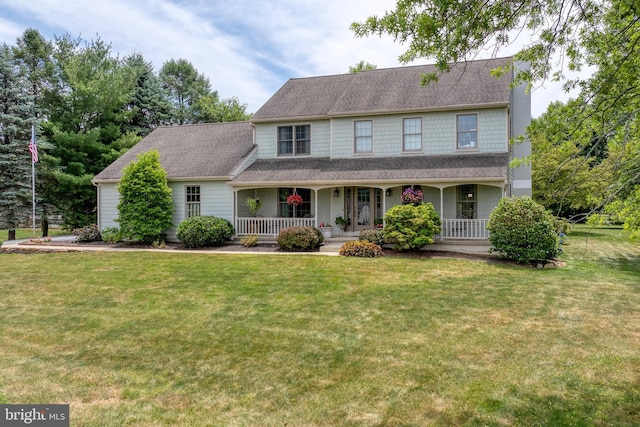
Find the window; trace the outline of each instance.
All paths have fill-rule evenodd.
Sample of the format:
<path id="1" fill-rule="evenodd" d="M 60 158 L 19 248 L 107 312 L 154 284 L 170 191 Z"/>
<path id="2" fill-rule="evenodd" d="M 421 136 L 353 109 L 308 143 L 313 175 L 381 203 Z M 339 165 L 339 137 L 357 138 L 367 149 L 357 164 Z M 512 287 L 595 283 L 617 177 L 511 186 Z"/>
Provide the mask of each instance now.
<path id="1" fill-rule="evenodd" d="M 201 195 L 200 186 L 186 186 L 186 217 L 199 216 L 201 213 Z"/>
<path id="2" fill-rule="evenodd" d="M 422 123 L 421 118 L 404 118 L 403 121 L 403 151 L 418 151 L 422 150 L 422 140 L 421 125 Z"/>
<path id="3" fill-rule="evenodd" d="M 296 126 L 284 126 L 278 127 L 278 156 L 311 155 L 310 125 L 298 125 Z"/>
<path id="4" fill-rule="evenodd" d="M 461 185 L 457 187 L 457 208 L 456 217 L 459 219 L 476 219 L 476 203 L 477 201 L 476 197 L 477 191 L 476 185 Z"/>
<path id="5" fill-rule="evenodd" d="M 355 121 L 354 124 L 354 145 L 356 153 L 370 153 L 373 151 L 372 142 L 373 144 L 372 135 L 372 121 Z"/>
<path id="6" fill-rule="evenodd" d="M 457 115 L 457 149 L 473 149 L 477 148 L 477 114 Z"/>
<path id="7" fill-rule="evenodd" d="M 311 189 L 289 188 L 278 188 L 278 213 L 280 217 L 291 218 L 301 218 L 311 216 Z M 303 201 L 301 205 L 294 206 L 287 204 L 287 197 L 294 194 L 294 189 L 296 194 L 302 197 Z"/>

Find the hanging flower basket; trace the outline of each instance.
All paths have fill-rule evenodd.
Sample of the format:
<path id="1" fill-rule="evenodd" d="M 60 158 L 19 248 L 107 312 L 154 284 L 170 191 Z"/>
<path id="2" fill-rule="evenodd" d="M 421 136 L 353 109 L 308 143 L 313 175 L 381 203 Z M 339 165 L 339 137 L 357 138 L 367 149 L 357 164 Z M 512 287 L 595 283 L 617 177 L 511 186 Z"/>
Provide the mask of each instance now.
<path id="1" fill-rule="evenodd" d="M 297 206 L 303 203 L 303 198 L 300 196 L 296 194 L 291 194 L 293 195 L 288 196 L 286 201 L 287 201 L 288 204 L 293 206 Z"/>
<path id="2" fill-rule="evenodd" d="M 421 190 L 410 187 L 403 191 L 401 198 L 403 204 L 411 204 L 416 205 L 420 204 L 423 200 L 424 196 Z"/>

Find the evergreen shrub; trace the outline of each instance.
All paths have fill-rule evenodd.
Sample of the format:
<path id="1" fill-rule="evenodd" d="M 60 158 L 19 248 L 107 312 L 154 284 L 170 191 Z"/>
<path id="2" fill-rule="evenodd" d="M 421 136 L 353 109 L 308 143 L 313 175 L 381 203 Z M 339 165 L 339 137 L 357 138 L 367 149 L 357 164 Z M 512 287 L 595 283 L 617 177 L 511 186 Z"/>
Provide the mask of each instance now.
<path id="1" fill-rule="evenodd" d="M 504 258 L 515 261 L 521 264 L 546 261 L 555 258 L 559 252 L 558 234 L 556 230 L 555 218 L 545 210 L 543 206 L 528 197 L 521 197 L 503 198 L 491 214 L 487 228 L 490 232 L 489 240 L 492 246 L 490 251 L 499 253 Z"/>
<path id="2" fill-rule="evenodd" d="M 382 255 L 382 250 L 381 246 L 369 241 L 358 240 L 360 241 L 349 241 L 344 243 L 339 250 L 339 254 L 343 256 L 354 257 L 366 257 L 370 258 L 379 257 Z"/>
<path id="3" fill-rule="evenodd" d="M 385 225 L 383 232 L 385 241 L 393 244 L 394 250 L 414 250 L 422 248 L 426 245 L 434 242 L 434 236 L 441 232 L 441 221 L 438 214 L 431 203 L 420 203 L 416 205 L 412 204 L 397 205 L 388 210 L 384 217 Z"/>
<path id="4" fill-rule="evenodd" d="M 381 246 L 384 242 L 384 235 L 382 230 L 374 229 L 366 229 L 360 231 L 359 236 L 359 241 L 370 242 Z"/>
<path id="5" fill-rule="evenodd" d="M 212 216 L 194 216 L 183 221 L 179 226 L 177 232 L 178 239 L 188 248 L 197 248 L 211 246 L 222 246 L 232 239 L 231 238 L 235 232 L 234 228 L 228 220 Z"/>
<path id="6" fill-rule="evenodd" d="M 295 226 L 281 229 L 277 237 L 277 243 L 282 250 L 291 251 L 314 250 L 320 247 L 320 245 L 325 241 L 320 230 L 313 227 Z"/>

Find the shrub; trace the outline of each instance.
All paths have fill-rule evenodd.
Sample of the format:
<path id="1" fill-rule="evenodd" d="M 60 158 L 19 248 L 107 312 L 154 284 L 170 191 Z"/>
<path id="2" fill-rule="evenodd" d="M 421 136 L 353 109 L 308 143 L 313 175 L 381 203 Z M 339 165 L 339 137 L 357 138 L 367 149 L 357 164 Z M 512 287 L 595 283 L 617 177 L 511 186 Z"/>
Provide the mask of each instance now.
<path id="1" fill-rule="evenodd" d="M 358 257 L 366 257 L 370 258 L 379 257 L 382 255 L 382 250 L 380 246 L 376 244 L 369 241 L 349 241 L 344 243 L 339 250 L 339 254 L 343 256 Z"/>
<path id="2" fill-rule="evenodd" d="M 487 228 L 490 232 L 491 252 L 497 252 L 505 258 L 521 263 L 542 262 L 556 257 L 558 253 L 558 237 L 555 227 L 554 217 L 545 211 L 544 207 L 530 198 L 526 197 L 503 198 L 491 214 Z"/>
<path id="3" fill-rule="evenodd" d="M 167 173 L 160 163 L 159 152 L 154 150 L 138 155 L 137 160 L 124 167 L 122 178 L 117 188 L 120 194 L 120 200 L 118 205 L 120 229 L 123 237 L 146 243 L 164 240 L 166 231 L 172 226 L 172 217 L 173 207 L 172 192 L 167 183 Z"/>
<path id="4" fill-rule="evenodd" d="M 384 242 L 384 235 L 382 230 L 371 229 L 367 229 L 361 231 L 359 235 L 359 240 L 361 241 L 370 242 L 381 246 Z"/>
<path id="5" fill-rule="evenodd" d="M 243 247 L 254 247 L 258 244 L 259 238 L 257 235 L 250 235 L 243 237 L 240 242 Z"/>
<path id="6" fill-rule="evenodd" d="M 96 224 L 91 225 L 80 228 L 73 229 L 71 233 L 77 237 L 77 242 L 92 242 L 101 240 L 101 234 Z"/>
<path id="7" fill-rule="evenodd" d="M 386 224 L 383 232 L 384 240 L 394 244 L 394 250 L 413 250 L 422 248 L 426 245 L 434 242 L 434 236 L 440 233 L 440 229 L 441 221 L 438 214 L 431 203 L 421 203 L 417 205 L 408 204 L 402 205 L 397 205 L 388 210 L 384 219 Z"/>
<path id="8" fill-rule="evenodd" d="M 110 227 L 103 229 L 101 232 L 101 236 L 103 241 L 109 243 L 115 243 L 121 240 L 121 235 L 120 230 L 116 227 Z"/>
<path id="9" fill-rule="evenodd" d="M 208 246 L 221 246 L 230 240 L 235 231 L 231 223 L 225 219 L 212 216 L 195 216 L 187 219 L 180 224 L 177 231 L 177 237 L 187 248 L 196 248 Z"/>
<path id="10" fill-rule="evenodd" d="M 290 251 L 303 250 L 315 250 L 325 241 L 319 229 L 312 227 L 289 227 L 287 228 L 281 229 L 277 237 L 277 243 L 281 249 Z"/>

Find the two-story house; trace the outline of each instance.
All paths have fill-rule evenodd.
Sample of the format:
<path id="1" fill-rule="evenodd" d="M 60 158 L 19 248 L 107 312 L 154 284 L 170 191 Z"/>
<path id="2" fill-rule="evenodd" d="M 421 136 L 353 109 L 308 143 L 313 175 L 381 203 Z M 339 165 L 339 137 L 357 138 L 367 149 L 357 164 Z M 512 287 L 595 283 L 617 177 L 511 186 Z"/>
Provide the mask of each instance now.
<path id="1" fill-rule="evenodd" d="M 275 235 L 283 226 L 335 224 L 335 218 L 340 216 L 349 221 L 344 231 L 334 228 L 336 234 L 356 235 L 360 230 L 378 226 L 389 208 L 401 202 L 401 194 L 408 187 L 420 189 L 426 202 L 432 203 L 443 221 L 442 239 L 487 239 L 486 225 L 490 213 L 503 196 L 531 194 L 531 167 L 509 168 L 510 159 L 530 155 L 530 143 L 510 144 L 511 139 L 523 134 L 530 121 L 530 96 L 522 86 L 512 87 L 512 72 L 494 78 L 489 70 L 507 64 L 511 58 L 458 63 L 435 83 L 421 86 L 421 75 L 435 71 L 432 65 L 373 70 L 353 74 L 291 79 L 254 114 L 250 122 L 160 127 L 93 179 L 98 191 L 98 221 L 101 228 L 116 226 L 118 196 L 117 187 L 123 168 L 140 153 L 152 149 L 159 150 L 162 164 L 167 171 L 175 202 L 174 222 L 175 226 L 191 215 L 214 215 L 228 219 L 235 225 L 237 234 Z M 260 198 L 262 209 L 254 215 L 245 204 L 246 198 Z M 302 198 L 302 204 L 290 205 L 286 199 L 294 193 Z M 175 229 L 169 232 L 169 238 L 175 238 Z"/>

